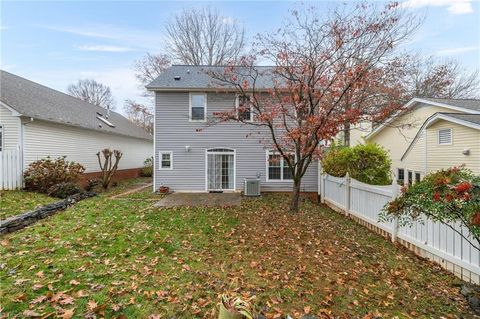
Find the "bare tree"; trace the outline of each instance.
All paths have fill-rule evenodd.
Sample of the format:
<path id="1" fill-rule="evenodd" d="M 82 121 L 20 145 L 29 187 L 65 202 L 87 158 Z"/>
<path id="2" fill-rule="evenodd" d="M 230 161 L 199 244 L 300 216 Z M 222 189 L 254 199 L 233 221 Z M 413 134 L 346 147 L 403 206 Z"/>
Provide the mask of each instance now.
<path id="1" fill-rule="evenodd" d="M 69 85 L 67 89 L 68 94 L 75 97 L 90 103 L 112 111 L 115 107 L 115 102 L 109 87 L 96 81 L 92 79 L 80 79 L 77 83 Z"/>
<path id="2" fill-rule="evenodd" d="M 453 59 L 442 60 L 432 56 L 428 57 L 422 57 L 418 55 L 415 55 L 404 58 L 409 62 L 405 64 L 406 68 L 401 74 L 404 85 L 404 102 L 414 97 L 445 98 L 478 98 L 480 95 L 480 77 L 479 70 L 468 70 L 461 66 L 460 61 Z"/>
<path id="3" fill-rule="evenodd" d="M 245 30 L 236 20 L 220 15 L 217 10 L 208 7 L 203 9 L 185 9 L 180 13 L 174 16 L 173 20 L 166 26 L 166 31 L 169 38 L 168 43 L 168 47 L 175 59 L 183 63 L 193 65 L 217 65 L 226 64 L 236 59 L 240 56 L 245 45 Z"/>
<path id="4" fill-rule="evenodd" d="M 134 68 L 136 78 L 140 82 L 142 87 L 143 87 L 151 82 L 155 79 L 168 68 L 171 64 L 171 60 L 169 56 L 165 54 L 153 54 L 147 53 L 142 59 L 135 61 Z"/>
<path id="5" fill-rule="evenodd" d="M 153 111 L 147 106 L 136 102 L 136 101 L 129 99 L 125 100 L 124 110 L 128 119 L 135 124 L 140 127 L 153 134 Z"/>

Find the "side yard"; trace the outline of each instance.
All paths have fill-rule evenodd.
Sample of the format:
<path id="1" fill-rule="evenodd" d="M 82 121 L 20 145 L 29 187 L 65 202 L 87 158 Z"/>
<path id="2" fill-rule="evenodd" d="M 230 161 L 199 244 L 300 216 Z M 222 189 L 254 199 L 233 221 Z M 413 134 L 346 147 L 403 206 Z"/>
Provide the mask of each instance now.
<path id="1" fill-rule="evenodd" d="M 284 195 L 269 195 L 256 199 L 244 200 L 241 206 L 232 208 L 152 208 L 157 196 L 145 191 L 111 199 L 112 193 L 106 193 L 78 204 L 19 232 L 1 237 L 0 253 L 2 257 L 0 302 L 3 317 L 45 315 L 70 317 L 123 316 L 130 318 L 154 316 L 184 318 L 203 317 L 212 318 L 221 294 L 230 290 L 252 298 L 257 310 L 274 319 L 289 314 L 296 318 L 308 312 L 324 318 L 381 317 L 416 318 L 421 317 L 474 318 L 459 290 L 460 281 L 440 268 L 416 257 L 412 253 L 388 243 L 384 239 L 325 207 L 306 202 L 298 215 L 285 214 L 289 199 Z M 123 187 L 139 187 L 134 184 Z"/>
<path id="2" fill-rule="evenodd" d="M 35 208 L 39 206 L 51 203 L 60 200 L 40 193 L 31 192 L 16 190 L 2 190 L 0 193 L 0 220 L 16 215 Z"/>

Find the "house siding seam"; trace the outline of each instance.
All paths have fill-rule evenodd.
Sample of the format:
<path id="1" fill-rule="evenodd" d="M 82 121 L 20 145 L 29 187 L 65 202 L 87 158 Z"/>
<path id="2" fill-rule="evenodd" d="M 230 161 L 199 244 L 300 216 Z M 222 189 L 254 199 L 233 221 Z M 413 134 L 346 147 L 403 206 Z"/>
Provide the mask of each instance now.
<path id="1" fill-rule="evenodd" d="M 270 136 L 264 131 L 256 131 L 250 135 L 252 127 L 247 124 L 235 123 L 221 123 L 207 127 L 206 123 L 189 122 L 189 92 L 156 92 L 155 125 L 155 187 L 162 185 L 168 186 L 173 191 L 183 191 L 202 192 L 206 191 L 206 150 L 212 148 L 230 148 L 235 150 L 236 154 L 236 184 L 234 188 L 238 191 L 243 190 L 244 178 L 255 178 L 260 175 L 262 191 L 290 191 L 293 185 L 292 181 L 266 181 L 266 149 L 260 140 Z M 233 109 L 235 105 L 235 94 L 229 93 L 209 93 L 207 95 L 207 118 L 211 118 L 215 112 L 222 112 Z M 305 192 L 317 192 L 317 161 L 312 161 L 302 181 L 301 190 Z M 173 170 L 159 170 L 159 151 L 173 152 Z M 186 146 L 190 146 L 190 150 L 186 152 Z"/>

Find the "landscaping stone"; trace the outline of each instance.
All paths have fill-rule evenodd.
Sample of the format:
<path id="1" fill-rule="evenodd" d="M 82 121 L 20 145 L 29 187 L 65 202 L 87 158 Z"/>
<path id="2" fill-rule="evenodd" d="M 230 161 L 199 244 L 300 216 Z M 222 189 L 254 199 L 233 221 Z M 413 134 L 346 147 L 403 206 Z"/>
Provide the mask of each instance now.
<path id="1" fill-rule="evenodd" d="M 63 200 L 42 206 L 31 211 L 26 212 L 0 221 L 0 234 L 10 233 L 16 231 L 34 223 L 39 220 L 43 219 L 54 214 L 59 211 L 65 209 L 79 201 L 88 198 L 92 197 L 97 194 L 93 192 L 84 192 L 77 194 L 73 195 Z"/>
<path id="2" fill-rule="evenodd" d="M 467 283 L 464 283 L 461 288 L 461 289 L 460 293 L 466 298 L 471 308 L 475 313 L 480 314 L 480 286 L 475 285 Z"/>

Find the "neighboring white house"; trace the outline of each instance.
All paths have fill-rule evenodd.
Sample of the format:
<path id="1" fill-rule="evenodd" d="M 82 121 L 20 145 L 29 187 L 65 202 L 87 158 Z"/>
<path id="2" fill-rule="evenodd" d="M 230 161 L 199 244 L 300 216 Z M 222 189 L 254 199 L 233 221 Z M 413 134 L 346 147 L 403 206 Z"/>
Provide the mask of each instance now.
<path id="1" fill-rule="evenodd" d="M 21 185 L 22 172 L 31 162 L 48 156 L 53 157 L 66 156 L 68 160 L 78 162 L 85 166 L 87 176 L 92 176 L 100 170 L 96 153 L 104 148 L 119 149 L 124 153 L 120 162 L 118 176 L 135 176 L 143 165 L 143 161 L 153 155 L 153 138 L 149 133 L 134 124 L 120 114 L 91 104 L 10 73 L 0 70 L 0 188 L 15 188 Z"/>

